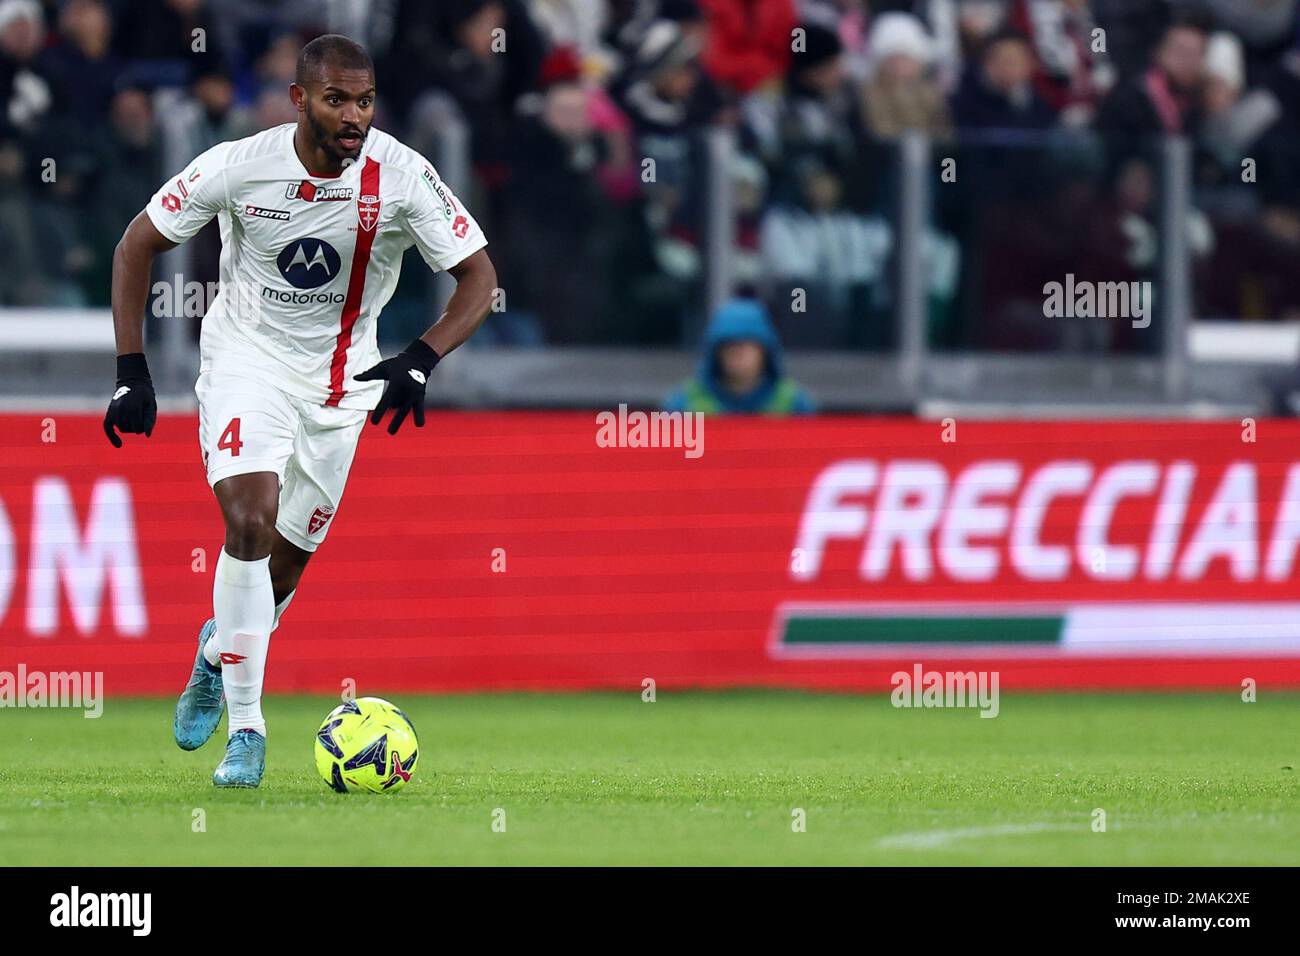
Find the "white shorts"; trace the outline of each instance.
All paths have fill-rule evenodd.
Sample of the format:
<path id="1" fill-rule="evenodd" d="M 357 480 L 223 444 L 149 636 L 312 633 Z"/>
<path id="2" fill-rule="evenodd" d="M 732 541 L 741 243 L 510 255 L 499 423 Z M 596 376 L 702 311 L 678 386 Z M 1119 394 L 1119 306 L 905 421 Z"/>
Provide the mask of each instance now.
<path id="1" fill-rule="evenodd" d="M 199 441 L 209 485 L 234 475 L 266 471 L 278 475 L 280 490 L 276 529 L 291 543 L 306 551 L 315 551 L 325 537 L 342 495 L 361 432 L 369 413 L 364 410 L 322 406 L 288 394 L 261 378 L 208 370 L 200 373 L 194 389 L 199 401 Z"/>

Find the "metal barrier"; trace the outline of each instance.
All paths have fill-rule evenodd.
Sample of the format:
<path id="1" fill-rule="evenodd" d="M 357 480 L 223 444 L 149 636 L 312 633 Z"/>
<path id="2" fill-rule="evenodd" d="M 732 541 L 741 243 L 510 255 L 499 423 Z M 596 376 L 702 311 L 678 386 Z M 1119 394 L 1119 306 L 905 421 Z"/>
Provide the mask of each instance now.
<path id="1" fill-rule="evenodd" d="M 896 335 L 892 348 L 795 351 L 788 356 L 791 373 L 808 383 L 824 408 L 863 411 L 916 411 L 933 414 L 1053 414 L 1087 407 L 1093 414 L 1254 414 L 1270 408 L 1278 355 L 1277 337 L 1245 322 L 1238 329 L 1222 322 L 1198 337 L 1192 318 L 1192 268 L 1187 236 L 1192 204 L 1191 144 L 1181 138 L 1166 139 L 1160 149 L 1157 283 L 1158 350 L 1136 355 L 1079 352 L 1031 353 L 935 348 L 929 332 L 926 247 L 939 160 L 934 145 L 915 133 L 900 140 L 892 163 L 898 186 L 892 212 L 878 219 L 893 241 L 887 289 Z M 540 349 L 477 347 L 452 357 L 430 386 L 431 402 L 450 405 L 604 407 L 623 402 L 653 406 L 696 362 L 688 340 L 683 348 L 614 348 L 596 341 L 583 346 L 550 346 Z M 108 388 L 112 353 L 111 317 L 105 312 L 0 309 L 0 366 L 7 373 L 0 387 L 9 404 L 23 396 L 86 394 L 88 403 L 99 403 Z M 734 259 L 738 214 L 732 171 L 739 148 L 734 130 L 719 128 L 706 131 L 702 153 L 706 167 L 701 244 L 704 297 L 709 313 L 737 290 Z M 418 108 L 411 141 L 434 159 L 442 176 L 460 193 L 473 195 L 468 129 L 456 111 L 435 95 Z M 184 321 L 146 322 L 146 339 L 162 356 L 153 363 L 161 394 L 173 398 L 188 396 L 197 367 L 197 348 Z M 197 108 L 180 96 L 159 105 L 167 169 L 179 169 L 191 159 Z M 188 275 L 192 267 L 188 245 L 165 254 L 159 267 L 162 275 Z M 454 284 L 445 274 L 430 284 L 429 321 L 441 313 Z"/>

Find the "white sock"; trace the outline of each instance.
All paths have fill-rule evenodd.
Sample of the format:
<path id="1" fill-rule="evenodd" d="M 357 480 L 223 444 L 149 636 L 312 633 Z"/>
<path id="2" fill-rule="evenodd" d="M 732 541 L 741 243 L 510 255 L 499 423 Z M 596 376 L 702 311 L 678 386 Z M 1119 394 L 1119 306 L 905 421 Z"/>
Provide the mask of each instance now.
<path id="1" fill-rule="evenodd" d="M 221 656 L 223 684 L 228 706 L 228 728 L 231 735 L 242 729 L 252 729 L 265 736 L 266 729 L 261 709 L 261 700 L 267 650 L 275 616 L 275 605 L 269 566 L 270 556 L 248 562 L 230 556 L 223 547 L 216 566 L 213 599 L 217 633 L 216 638 Z"/>
<path id="2" fill-rule="evenodd" d="M 209 640 L 204 647 L 204 657 L 208 664 L 215 668 L 221 668 L 219 640 Z M 280 618 L 291 602 L 296 591 L 290 592 L 275 608 L 273 624 L 271 630 L 273 634 L 278 627 Z"/>
<path id="3" fill-rule="evenodd" d="M 219 639 L 214 637 L 206 642 L 203 649 L 203 655 L 205 660 L 211 667 L 221 669 Z"/>

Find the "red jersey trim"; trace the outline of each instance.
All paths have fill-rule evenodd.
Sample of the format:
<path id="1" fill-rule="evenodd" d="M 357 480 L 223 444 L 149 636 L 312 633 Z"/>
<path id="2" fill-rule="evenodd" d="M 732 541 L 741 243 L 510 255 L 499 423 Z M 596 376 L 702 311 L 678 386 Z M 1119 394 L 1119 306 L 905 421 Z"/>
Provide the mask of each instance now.
<path id="1" fill-rule="evenodd" d="M 331 393 L 324 405 L 337 406 L 346 393 L 344 387 L 344 373 L 347 357 L 347 351 L 351 344 L 353 328 L 359 316 L 372 245 L 378 229 L 362 229 L 359 214 L 356 243 L 351 264 L 348 286 L 341 315 L 340 326 L 331 363 L 330 382 Z M 360 187 L 360 196 L 378 196 L 380 187 L 380 164 L 368 156 L 361 172 Z"/>

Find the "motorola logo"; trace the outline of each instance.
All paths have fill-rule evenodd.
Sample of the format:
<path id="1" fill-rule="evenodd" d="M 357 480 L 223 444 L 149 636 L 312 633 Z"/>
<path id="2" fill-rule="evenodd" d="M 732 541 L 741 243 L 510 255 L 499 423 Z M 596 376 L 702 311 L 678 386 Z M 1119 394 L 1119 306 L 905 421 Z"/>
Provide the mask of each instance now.
<path id="1" fill-rule="evenodd" d="M 311 289 L 320 287 L 335 278 L 340 270 L 340 256 L 330 244 L 318 238 L 302 238 L 292 242 L 283 249 L 277 259 L 277 265 L 282 276 L 297 289 Z"/>

